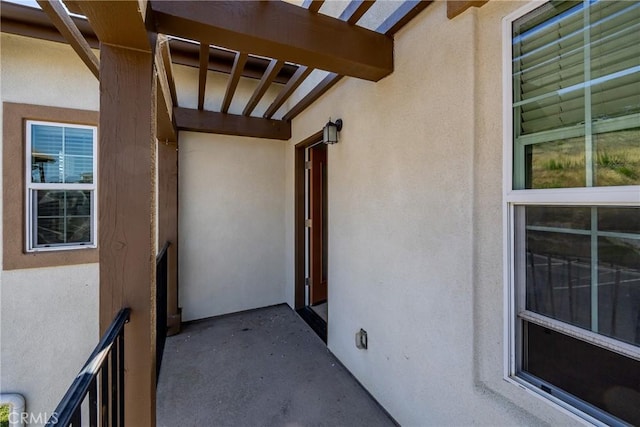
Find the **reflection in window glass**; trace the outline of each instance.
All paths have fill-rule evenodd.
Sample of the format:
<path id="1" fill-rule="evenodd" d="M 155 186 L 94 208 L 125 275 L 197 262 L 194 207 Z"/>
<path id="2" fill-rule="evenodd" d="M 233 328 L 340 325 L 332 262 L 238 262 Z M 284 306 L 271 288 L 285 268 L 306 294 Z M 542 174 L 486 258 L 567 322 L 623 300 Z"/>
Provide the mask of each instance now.
<path id="1" fill-rule="evenodd" d="M 524 242 L 516 242 L 516 247 L 522 247 L 526 255 L 525 297 L 527 310 L 636 345 L 640 344 L 640 208 L 626 207 L 576 207 L 528 206 L 517 208 L 524 211 L 525 225 Z"/>
<path id="2" fill-rule="evenodd" d="M 612 337 L 631 344 L 640 345 L 640 239 L 630 239 L 611 237 L 600 237 L 598 243 L 598 333 Z"/>
<path id="3" fill-rule="evenodd" d="M 79 128 L 31 124 L 31 171 L 31 183 L 93 183 L 93 130 L 89 128 Z"/>
<path id="4" fill-rule="evenodd" d="M 590 328 L 591 322 L 591 271 L 590 240 L 589 236 L 578 235 L 566 233 L 527 231 L 527 252 L 528 264 L 527 269 L 526 308 L 531 311 L 584 328 Z"/>
<path id="5" fill-rule="evenodd" d="M 594 136 L 594 152 L 595 186 L 609 186 L 636 185 L 640 184 L 640 128 L 635 129 L 599 134 Z M 640 87 L 640 81 L 636 84 Z"/>
<path id="6" fill-rule="evenodd" d="M 549 2 L 529 18 L 513 24 L 513 59 L 512 64 L 514 144 L 514 189 L 564 188 L 604 186 L 638 185 L 640 178 L 640 3 L 620 1 L 596 1 L 587 3 L 579 2 Z"/>
<path id="7" fill-rule="evenodd" d="M 36 199 L 36 219 L 35 224 L 37 240 L 35 245 L 42 246 L 59 244 L 91 242 L 91 215 L 92 191 L 36 190 L 34 194 Z"/>

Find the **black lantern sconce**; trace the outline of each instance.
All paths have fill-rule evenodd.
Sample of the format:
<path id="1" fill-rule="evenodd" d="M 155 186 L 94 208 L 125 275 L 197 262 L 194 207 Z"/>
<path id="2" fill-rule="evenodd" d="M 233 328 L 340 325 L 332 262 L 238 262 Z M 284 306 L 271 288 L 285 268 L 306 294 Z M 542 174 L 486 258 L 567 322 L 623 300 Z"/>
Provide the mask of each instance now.
<path id="1" fill-rule="evenodd" d="M 330 119 L 323 129 L 323 143 L 328 144 L 334 144 L 338 142 L 338 132 L 340 132 L 342 128 L 343 123 L 341 119 L 337 119 L 334 123 Z"/>

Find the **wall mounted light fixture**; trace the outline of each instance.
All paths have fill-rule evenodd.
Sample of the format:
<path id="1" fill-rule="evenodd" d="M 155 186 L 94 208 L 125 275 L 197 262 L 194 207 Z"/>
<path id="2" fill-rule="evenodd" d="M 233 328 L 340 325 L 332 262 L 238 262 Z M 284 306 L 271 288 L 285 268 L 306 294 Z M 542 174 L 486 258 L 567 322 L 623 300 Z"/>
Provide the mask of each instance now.
<path id="1" fill-rule="evenodd" d="M 330 118 L 329 121 L 323 129 L 323 142 L 326 144 L 334 144 L 338 142 L 338 132 L 341 131 L 343 123 L 341 119 L 338 119 L 333 123 Z"/>

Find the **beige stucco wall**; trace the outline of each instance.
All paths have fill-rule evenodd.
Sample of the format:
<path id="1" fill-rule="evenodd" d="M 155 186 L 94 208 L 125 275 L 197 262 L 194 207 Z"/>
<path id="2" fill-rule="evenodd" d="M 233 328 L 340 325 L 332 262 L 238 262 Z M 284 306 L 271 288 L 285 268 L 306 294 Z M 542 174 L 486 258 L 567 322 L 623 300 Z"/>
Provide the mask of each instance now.
<path id="1" fill-rule="evenodd" d="M 188 132 L 181 132 L 179 138 L 179 175 L 180 303 L 183 308 L 183 321 L 193 320 L 285 302 L 284 191 L 284 160 L 285 142 L 253 138 L 244 138 Z"/>
<path id="2" fill-rule="evenodd" d="M 35 413 L 51 413 L 97 342 L 98 338 L 98 263 L 76 266 L 2 271 L 0 287 L 0 392 L 22 393 L 26 399 L 27 411 Z M 93 110 L 99 110 L 98 82 L 69 46 L 2 33 L 0 40 L 1 58 L 0 84 L 2 101 Z M 1 203 L 23 203 L 18 200 L 6 200 Z"/>
<path id="3" fill-rule="evenodd" d="M 473 9 L 450 21 L 446 17 L 446 2 L 435 2 L 395 36 L 395 68 L 393 74 L 377 83 L 345 79 L 293 122 L 293 136 L 287 151 L 286 203 L 287 261 L 287 301 L 293 305 L 293 194 L 294 145 L 319 130 L 329 117 L 344 119 L 340 144 L 328 147 L 329 265 L 329 302 L 328 347 L 401 425 L 568 425 L 577 421 L 519 387 L 504 381 L 502 173 L 503 164 L 502 101 L 502 18 L 525 3 L 493 1 L 479 9 Z M 362 327 L 368 332 L 369 350 L 356 350 L 353 335 Z"/>

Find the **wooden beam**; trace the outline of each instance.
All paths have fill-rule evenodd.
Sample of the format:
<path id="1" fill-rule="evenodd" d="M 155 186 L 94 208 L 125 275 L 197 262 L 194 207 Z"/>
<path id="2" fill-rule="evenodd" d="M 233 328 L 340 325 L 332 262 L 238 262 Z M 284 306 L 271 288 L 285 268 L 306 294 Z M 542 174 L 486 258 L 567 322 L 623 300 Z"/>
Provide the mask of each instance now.
<path id="1" fill-rule="evenodd" d="M 198 109 L 203 111 L 204 104 L 206 84 L 207 75 L 209 60 L 209 45 L 206 43 L 200 43 L 199 64 L 199 72 L 198 95 Z"/>
<path id="2" fill-rule="evenodd" d="M 248 117 L 255 108 L 266 92 L 284 64 L 284 61 L 273 59 L 270 63 L 263 76 L 259 84 L 255 90 L 251 98 L 248 102 L 242 114 Z"/>
<path id="3" fill-rule="evenodd" d="M 309 75 L 313 70 L 312 68 L 308 68 L 304 66 L 300 66 L 300 67 L 283 88 L 272 103 L 268 108 L 263 116 L 265 118 L 271 118 L 275 113 L 290 96 L 295 90 Z"/>
<path id="4" fill-rule="evenodd" d="M 201 41 L 213 42 L 217 45 L 237 51 L 254 53 L 261 56 L 285 60 L 311 67 L 368 80 L 377 81 L 393 72 L 393 38 L 320 14 L 311 14 L 305 9 L 280 1 L 235 1 L 191 2 L 151 0 L 153 14 L 158 32 Z"/>
<path id="5" fill-rule="evenodd" d="M 471 0 L 459 1 L 447 0 L 447 16 L 450 20 L 461 14 L 468 9 L 472 7 L 481 7 L 489 1 L 487 0 Z"/>
<path id="6" fill-rule="evenodd" d="M 158 230 L 160 246 L 167 242 L 172 242 L 168 249 L 167 296 L 167 316 L 168 336 L 179 332 L 181 320 L 178 298 L 178 252 L 179 248 L 178 233 L 178 148 L 176 142 L 168 141 L 159 141 L 158 146 L 158 224 Z"/>
<path id="7" fill-rule="evenodd" d="M 66 11 L 63 5 L 57 0 L 38 0 L 38 3 L 42 9 L 49 17 L 58 30 L 64 37 L 96 78 L 99 78 L 99 60 L 93 52 L 90 46 L 73 21 Z"/>
<path id="8" fill-rule="evenodd" d="M 422 0 L 407 0 L 398 9 L 379 26 L 376 30 L 377 31 L 391 36 L 395 34 L 423 10 L 432 3 L 432 1 Z"/>
<path id="9" fill-rule="evenodd" d="M 335 73 L 331 73 L 297 104 L 293 109 L 293 115 L 289 111 L 285 116 L 291 117 L 290 120 L 306 108 L 343 77 Z M 267 110 L 264 117 L 270 118 L 291 95 L 295 90 L 314 69 L 299 70 L 291 79 Z M 351 25 L 355 24 L 364 13 L 373 5 L 374 1 L 369 1 L 353 0 L 345 9 L 339 19 L 345 21 Z"/>
<path id="10" fill-rule="evenodd" d="M 308 10 L 314 13 L 317 13 L 320 9 L 322 5 L 324 2 L 324 0 L 312 0 L 307 3 L 309 3 L 307 7 Z"/>
<path id="11" fill-rule="evenodd" d="M 173 63 L 193 67 L 199 67 L 199 45 L 176 39 L 171 39 L 169 42 L 171 49 Z M 230 51 L 214 47 L 210 47 L 210 55 L 209 70 L 212 71 L 230 74 L 235 60 L 235 53 Z M 250 56 L 247 61 L 243 70 L 242 77 L 257 79 L 261 79 L 270 61 L 269 59 Z M 289 79 L 299 67 L 291 64 L 285 64 L 280 72 L 274 81 L 277 83 L 286 84 Z"/>
<path id="12" fill-rule="evenodd" d="M 131 48 L 150 52 L 153 45 L 148 35 L 145 20 L 147 13 L 147 1 L 143 0 L 133 1 L 103 0 L 84 0 L 78 2 L 79 7 L 87 18 L 101 43 L 106 44 Z"/>
<path id="13" fill-rule="evenodd" d="M 352 25 L 356 24 L 359 20 L 371 7 L 375 2 L 375 0 L 352 0 L 347 6 L 343 12 L 340 16 L 339 19 L 347 22 Z"/>
<path id="14" fill-rule="evenodd" d="M 170 95 L 172 100 L 173 106 L 178 106 L 178 101 L 177 94 L 173 72 L 173 64 L 171 58 L 171 54 L 169 40 L 163 35 L 158 35 L 160 50 L 161 59 L 163 63 L 163 67 L 165 72 L 169 87 Z"/>
<path id="15" fill-rule="evenodd" d="M 155 426 L 156 355 L 155 346 L 155 232 L 153 182 L 155 135 L 155 102 L 152 55 L 148 52 L 104 44 L 101 48 L 100 75 L 100 126 L 98 150 L 98 193 L 100 209 L 98 213 L 100 290 L 100 333 L 104 332 L 119 309 L 126 306 L 131 308 L 131 321 L 126 325 L 125 342 L 125 399 L 126 405 L 125 424 L 131 426 Z"/>
<path id="16" fill-rule="evenodd" d="M 243 69 L 248 57 L 246 53 L 239 52 L 236 56 L 232 69 L 229 81 L 222 104 L 221 109 L 221 113 L 227 113 L 232 100 L 236 90 Z"/>
<path id="17" fill-rule="evenodd" d="M 404 3 L 388 18 L 377 28 L 377 30 L 391 36 L 397 32 L 420 12 L 426 8 L 431 2 L 429 1 L 415 1 L 411 0 Z M 283 120 L 291 120 L 307 108 L 318 99 L 339 81 L 343 76 L 334 73 L 330 73 L 317 85 L 283 116 Z"/>
<path id="18" fill-rule="evenodd" d="M 334 73 L 330 73 L 292 108 L 283 116 L 283 120 L 290 121 L 319 98 L 338 82 L 343 76 Z"/>
<path id="19" fill-rule="evenodd" d="M 163 58 L 163 45 L 166 45 L 166 39 L 159 34 L 155 51 L 154 63 L 156 72 L 157 114 L 156 136 L 159 140 L 177 140 L 177 131 L 173 119 L 173 112 L 174 104 L 171 92 L 168 73 L 165 68 L 165 62 Z"/>
<path id="20" fill-rule="evenodd" d="M 42 10 L 13 3 L 3 2 L 0 8 L 0 26 L 2 32 L 62 43 L 68 43 L 52 23 L 48 17 Z M 176 39 L 172 39 L 168 41 L 171 49 L 171 61 L 176 64 L 199 68 L 199 44 L 190 43 Z M 226 73 L 230 73 L 235 57 L 235 53 L 222 49 L 213 47 L 210 51 L 209 70 Z M 269 59 L 250 56 L 244 68 L 242 77 L 261 79 L 270 61 Z M 99 42 L 87 19 L 72 16 L 71 18 L 92 48 L 99 49 Z M 286 84 L 298 67 L 292 64 L 285 64 L 275 79 L 275 83 Z"/>
<path id="21" fill-rule="evenodd" d="M 291 135 L 291 128 L 290 123 L 285 121 L 260 118 L 191 109 L 181 108 L 174 108 L 174 115 L 178 129 L 181 130 L 239 136 L 273 139 L 286 140 L 290 139 Z"/>
<path id="22" fill-rule="evenodd" d="M 79 3 L 81 3 L 77 0 L 63 0 L 63 2 L 69 11 L 69 12 L 77 14 L 81 14 L 83 13 L 81 9 Z"/>

